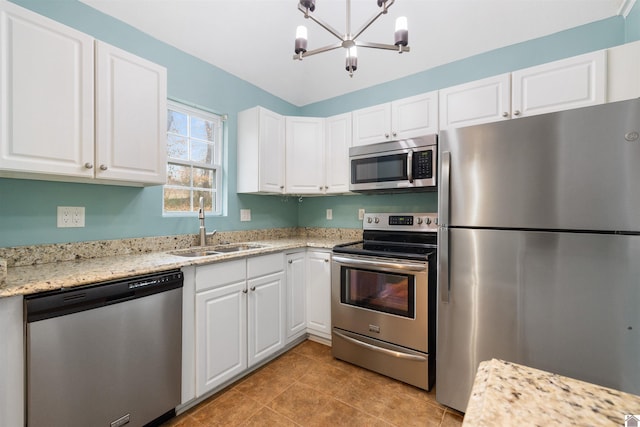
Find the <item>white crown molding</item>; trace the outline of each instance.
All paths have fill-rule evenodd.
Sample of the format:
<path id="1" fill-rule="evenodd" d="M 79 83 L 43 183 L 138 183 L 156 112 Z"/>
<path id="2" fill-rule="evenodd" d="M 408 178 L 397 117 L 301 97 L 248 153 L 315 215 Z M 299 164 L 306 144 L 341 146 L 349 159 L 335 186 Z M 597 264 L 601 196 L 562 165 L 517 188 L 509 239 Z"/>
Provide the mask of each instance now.
<path id="1" fill-rule="evenodd" d="M 617 14 L 622 16 L 626 18 L 635 4 L 636 0 L 624 0 L 621 5 L 619 9 Z"/>

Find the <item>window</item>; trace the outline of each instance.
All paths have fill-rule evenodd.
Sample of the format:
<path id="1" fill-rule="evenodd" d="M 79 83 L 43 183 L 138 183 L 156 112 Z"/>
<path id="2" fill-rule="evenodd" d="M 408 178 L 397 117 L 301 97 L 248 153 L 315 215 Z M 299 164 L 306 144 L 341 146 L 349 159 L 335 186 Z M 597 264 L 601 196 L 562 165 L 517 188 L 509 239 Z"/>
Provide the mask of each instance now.
<path id="1" fill-rule="evenodd" d="M 163 206 L 163 213 L 186 213 L 198 211 L 200 197 L 204 198 L 205 211 L 216 214 L 222 214 L 222 195 L 223 121 L 223 117 L 214 114 L 175 103 L 169 102 L 167 126 L 167 153 L 168 157 L 167 172 L 167 182 L 164 187 Z"/>

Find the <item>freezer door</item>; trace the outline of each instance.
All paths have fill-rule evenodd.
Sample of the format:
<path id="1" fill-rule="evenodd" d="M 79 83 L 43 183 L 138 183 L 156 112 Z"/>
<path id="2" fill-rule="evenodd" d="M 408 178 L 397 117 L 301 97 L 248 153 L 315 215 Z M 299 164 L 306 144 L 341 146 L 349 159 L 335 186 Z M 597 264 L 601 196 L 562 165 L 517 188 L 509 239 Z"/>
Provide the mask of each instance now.
<path id="1" fill-rule="evenodd" d="M 636 188 L 640 178 L 640 99 L 627 101 L 444 131 L 442 135 L 440 149 L 440 165 L 444 164 L 445 156 L 450 156 L 450 169 L 440 168 L 440 181 L 442 188 L 448 183 L 449 193 L 441 192 L 440 206 L 448 204 L 448 216 L 439 218 L 441 224 L 453 226 L 551 229 L 640 231 L 640 191 Z"/>
<path id="2" fill-rule="evenodd" d="M 640 394 L 640 272 L 640 236 L 616 236 L 592 234 L 451 229 L 443 229 L 449 236 L 449 283 L 439 282 L 436 378 L 437 401 L 461 411 L 465 410 L 478 364 L 482 361 L 498 358 L 636 394 Z"/>

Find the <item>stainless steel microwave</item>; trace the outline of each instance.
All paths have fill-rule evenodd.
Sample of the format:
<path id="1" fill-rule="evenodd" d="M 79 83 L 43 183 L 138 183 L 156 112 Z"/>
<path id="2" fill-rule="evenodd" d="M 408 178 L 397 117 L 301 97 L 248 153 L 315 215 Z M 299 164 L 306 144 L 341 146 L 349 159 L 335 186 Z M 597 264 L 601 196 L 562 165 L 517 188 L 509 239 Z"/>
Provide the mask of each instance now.
<path id="1" fill-rule="evenodd" d="M 436 176 L 437 152 L 437 135 L 428 135 L 421 137 L 353 147 L 349 150 L 350 172 L 350 191 L 359 192 L 389 191 L 414 189 L 437 190 Z"/>

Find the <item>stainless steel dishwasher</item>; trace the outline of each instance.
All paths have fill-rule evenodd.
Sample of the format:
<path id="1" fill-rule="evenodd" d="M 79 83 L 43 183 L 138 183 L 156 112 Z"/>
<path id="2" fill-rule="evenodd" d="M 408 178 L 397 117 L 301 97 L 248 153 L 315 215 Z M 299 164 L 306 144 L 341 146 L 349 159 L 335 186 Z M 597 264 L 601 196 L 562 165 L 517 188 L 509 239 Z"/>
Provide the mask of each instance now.
<path id="1" fill-rule="evenodd" d="M 31 427 L 85 427 L 89 426 L 126 427 L 158 424 L 174 415 L 181 398 L 181 339 L 183 274 L 178 270 L 101 283 L 94 285 L 43 293 L 25 297 L 27 388 L 27 425 Z"/>

